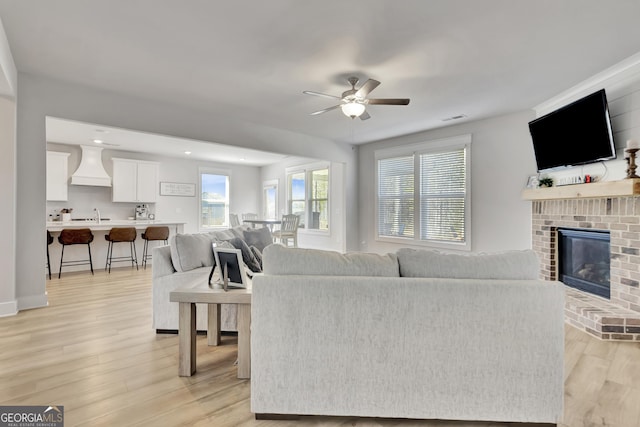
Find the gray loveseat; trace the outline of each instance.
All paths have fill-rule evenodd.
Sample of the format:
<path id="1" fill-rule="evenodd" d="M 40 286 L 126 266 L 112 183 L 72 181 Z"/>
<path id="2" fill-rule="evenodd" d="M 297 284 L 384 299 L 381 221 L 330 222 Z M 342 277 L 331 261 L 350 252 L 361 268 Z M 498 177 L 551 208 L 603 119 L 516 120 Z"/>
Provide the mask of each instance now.
<path id="1" fill-rule="evenodd" d="M 395 254 L 343 254 L 271 245 L 263 251 L 264 273 L 253 278 L 251 408 L 255 414 L 322 415 L 546 423 L 554 424 L 560 421 L 563 406 L 564 292 L 561 283 L 538 280 L 539 263 L 532 250 L 480 255 L 456 255 L 424 250 L 401 249 Z"/>
<path id="2" fill-rule="evenodd" d="M 153 327 L 158 332 L 173 332 L 178 330 L 178 303 L 168 301 L 170 292 L 178 288 L 200 287 L 207 286 L 213 262 L 212 242 L 232 242 L 236 244 L 241 240 L 246 244 L 243 253 L 243 258 L 254 256 L 247 263 L 261 263 L 255 257 L 256 253 L 261 251 L 268 245 L 272 243 L 272 236 L 268 228 L 253 228 L 242 225 L 234 228 L 207 233 L 179 234 L 171 237 L 168 246 L 161 246 L 153 249 L 152 271 L 153 305 Z M 221 308 L 221 331 L 236 331 L 236 306 L 223 304 Z M 197 304 L 197 329 L 201 331 L 207 331 L 207 304 Z M 252 248 L 251 254 L 247 254 L 247 248 Z"/>

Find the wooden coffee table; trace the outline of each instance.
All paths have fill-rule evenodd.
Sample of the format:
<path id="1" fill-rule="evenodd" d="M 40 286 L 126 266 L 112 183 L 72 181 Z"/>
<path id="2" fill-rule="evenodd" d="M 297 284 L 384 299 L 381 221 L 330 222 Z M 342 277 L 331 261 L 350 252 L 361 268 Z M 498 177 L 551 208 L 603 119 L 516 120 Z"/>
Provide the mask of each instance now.
<path id="1" fill-rule="evenodd" d="M 177 289 L 170 293 L 170 302 L 179 302 L 179 363 L 178 372 L 179 376 L 190 376 L 196 372 L 196 303 L 208 303 L 208 326 L 207 339 L 209 345 L 220 345 L 220 304 L 237 304 L 238 352 L 237 378 L 250 379 L 251 368 L 250 360 L 251 289 L 231 289 L 227 291 L 205 287 L 191 289 L 185 288 Z"/>

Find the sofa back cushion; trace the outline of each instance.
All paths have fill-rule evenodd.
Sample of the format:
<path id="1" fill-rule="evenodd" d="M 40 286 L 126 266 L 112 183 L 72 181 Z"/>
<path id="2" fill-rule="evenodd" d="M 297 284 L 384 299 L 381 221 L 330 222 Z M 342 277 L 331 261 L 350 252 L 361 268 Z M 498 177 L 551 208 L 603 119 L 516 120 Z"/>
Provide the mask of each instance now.
<path id="1" fill-rule="evenodd" d="M 447 278 L 468 279 L 495 279 L 534 280 L 539 278 L 539 261 L 534 251 L 530 250 L 512 251 L 493 253 L 467 254 L 463 255 L 438 252 L 433 250 L 422 250 L 403 248 L 397 251 L 401 277 Z"/>
<path id="2" fill-rule="evenodd" d="M 273 244 L 266 247 L 263 252 L 263 272 L 268 275 L 313 275 L 336 276 L 372 276 L 399 277 L 398 261 L 395 254 L 382 255 L 370 253 L 351 253 L 343 254 L 336 252 L 310 249 L 292 248 L 287 248 L 279 244 Z"/>

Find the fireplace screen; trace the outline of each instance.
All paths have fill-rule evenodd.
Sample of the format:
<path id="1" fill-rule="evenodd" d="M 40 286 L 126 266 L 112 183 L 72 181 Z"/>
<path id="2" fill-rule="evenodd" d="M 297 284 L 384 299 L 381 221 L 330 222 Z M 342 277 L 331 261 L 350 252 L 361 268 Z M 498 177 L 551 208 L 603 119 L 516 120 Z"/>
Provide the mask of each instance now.
<path id="1" fill-rule="evenodd" d="M 559 272 L 558 279 L 566 285 L 603 297 L 609 299 L 610 295 L 610 241 L 609 232 L 601 231 L 566 229 L 558 229 L 559 254 Z"/>

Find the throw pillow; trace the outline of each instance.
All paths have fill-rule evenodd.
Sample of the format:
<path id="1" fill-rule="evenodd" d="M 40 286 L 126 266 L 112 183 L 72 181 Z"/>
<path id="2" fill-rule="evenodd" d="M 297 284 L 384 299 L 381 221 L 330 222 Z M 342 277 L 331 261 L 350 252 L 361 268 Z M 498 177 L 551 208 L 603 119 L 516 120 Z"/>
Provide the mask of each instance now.
<path id="1" fill-rule="evenodd" d="M 261 272 L 262 270 L 252 251 L 244 240 L 240 238 L 235 238 L 227 241 L 237 249 L 240 249 L 242 253 L 242 257 L 244 262 L 251 271 L 256 272 Z"/>
<path id="2" fill-rule="evenodd" d="M 171 255 L 174 268 L 179 272 L 188 271 L 205 266 L 209 266 L 213 264 L 212 246 L 211 245 L 213 237 L 211 233 L 201 233 L 197 234 L 177 234 L 171 241 Z"/>
<path id="3" fill-rule="evenodd" d="M 260 271 L 262 271 L 263 267 L 263 265 L 262 254 L 260 250 L 254 246 L 250 246 L 250 248 L 253 254 L 258 262 L 260 267 Z"/>
<path id="4" fill-rule="evenodd" d="M 268 227 L 261 227 L 256 229 L 250 229 L 244 230 L 243 235 L 244 239 L 248 246 L 255 246 L 261 253 L 265 247 L 273 243 L 273 237 Z"/>

